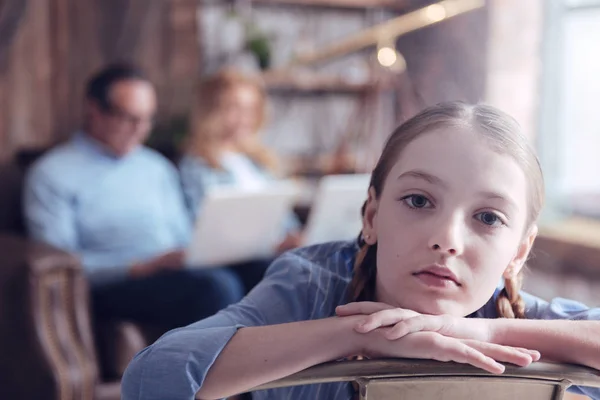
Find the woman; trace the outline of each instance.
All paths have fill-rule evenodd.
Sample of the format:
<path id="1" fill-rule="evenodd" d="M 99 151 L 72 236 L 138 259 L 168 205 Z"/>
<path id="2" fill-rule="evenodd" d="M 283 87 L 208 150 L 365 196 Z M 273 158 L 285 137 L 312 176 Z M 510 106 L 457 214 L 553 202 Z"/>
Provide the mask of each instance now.
<path id="1" fill-rule="evenodd" d="M 231 70 L 224 70 L 201 81 L 197 89 L 195 102 L 191 118 L 191 129 L 184 153 L 179 165 L 184 195 L 193 224 L 198 218 L 204 197 L 210 190 L 225 186 L 232 186 L 242 189 L 253 190 L 263 188 L 276 179 L 278 164 L 277 157 L 260 142 L 259 133 L 266 118 L 266 93 L 258 80 Z M 291 214 L 283 228 L 284 239 L 275 250 L 279 253 L 297 246 L 300 242 L 299 223 Z M 250 269 L 246 264 L 236 269 L 244 280 L 248 290 L 258 283 L 269 263 L 258 261 Z"/>

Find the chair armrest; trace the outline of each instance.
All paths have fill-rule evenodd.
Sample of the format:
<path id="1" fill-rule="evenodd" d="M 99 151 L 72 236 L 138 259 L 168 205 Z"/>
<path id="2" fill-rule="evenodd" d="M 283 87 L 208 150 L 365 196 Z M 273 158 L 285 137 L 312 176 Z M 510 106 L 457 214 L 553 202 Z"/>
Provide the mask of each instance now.
<path id="1" fill-rule="evenodd" d="M 97 364 L 91 330 L 88 302 L 88 288 L 79 262 L 74 256 L 47 245 L 30 241 L 16 236 L 0 234 L 0 344 L 5 348 L 0 359 L 0 384 L 3 393 L 10 394 L 9 398 L 92 399 L 97 376 Z"/>
<path id="2" fill-rule="evenodd" d="M 129 363 L 138 352 L 142 350 L 149 344 L 144 336 L 140 326 L 127 321 L 107 320 L 109 321 L 97 321 L 95 328 L 95 335 L 99 358 L 99 365 L 101 365 L 101 375 L 104 381 L 112 381 L 116 380 L 120 381 Z"/>

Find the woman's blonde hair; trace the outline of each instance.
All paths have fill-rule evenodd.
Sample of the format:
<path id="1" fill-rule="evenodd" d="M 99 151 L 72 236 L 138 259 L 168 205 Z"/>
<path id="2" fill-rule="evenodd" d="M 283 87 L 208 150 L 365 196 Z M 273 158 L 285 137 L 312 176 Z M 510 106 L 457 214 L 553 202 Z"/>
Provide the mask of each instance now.
<path id="1" fill-rule="evenodd" d="M 266 92 L 260 80 L 233 70 L 223 70 L 200 81 L 195 92 L 195 97 L 190 120 L 190 132 L 185 145 L 187 153 L 201 157 L 213 168 L 221 168 L 220 157 L 221 153 L 222 117 L 221 112 L 223 96 L 238 88 L 250 88 L 255 90 L 258 99 L 256 135 L 242 143 L 238 144 L 237 150 L 247 156 L 263 168 L 273 171 L 277 166 L 277 159 L 273 153 L 260 143 L 258 133 L 265 123 L 266 117 L 267 97 Z"/>
<path id="2" fill-rule="evenodd" d="M 398 127 L 388 139 L 378 162 L 371 176 L 370 186 L 374 189 L 376 197 L 380 196 L 387 176 L 408 144 L 421 135 L 435 129 L 456 126 L 469 127 L 486 139 L 491 148 L 498 153 L 511 156 L 523 170 L 528 181 L 528 209 L 527 228 L 531 228 L 539 216 L 544 202 L 544 184 L 542 172 L 538 159 L 528 140 L 523 134 L 518 124 L 512 117 L 493 107 L 485 105 L 470 105 L 460 102 L 446 102 L 427 108 Z M 377 244 L 369 245 L 360 239 L 360 247 L 354 264 L 354 276 L 350 286 L 350 301 L 375 301 L 375 296 Z M 505 280 L 505 287 L 496 300 L 496 305 L 499 316 L 509 318 L 524 318 L 524 303 L 519 294 L 522 284 L 522 271 L 517 277 Z M 365 205 L 361 212 L 365 213 Z"/>

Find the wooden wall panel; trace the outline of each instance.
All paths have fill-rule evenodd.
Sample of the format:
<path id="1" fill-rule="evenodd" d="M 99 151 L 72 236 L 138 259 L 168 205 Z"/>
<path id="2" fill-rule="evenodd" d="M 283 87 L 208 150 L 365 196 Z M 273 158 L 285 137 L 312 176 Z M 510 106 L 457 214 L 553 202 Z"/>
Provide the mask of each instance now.
<path id="1" fill-rule="evenodd" d="M 7 159 L 19 148 L 45 146 L 67 137 L 80 126 L 82 113 L 82 100 L 84 84 L 90 74 L 111 61 L 133 61 L 142 66 L 157 86 L 160 106 L 159 121 L 163 123 L 186 112 L 190 101 L 192 83 L 196 78 L 199 66 L 196 23 L 197 0 L 0 0 L 0 160 Z"/>
<path id="2" fill-rule="evenodd" d="M 20 27 L 25 19 L 27 6 L 28 1 L 12 0 L 2 0 L 0 3 L 0 157 L 5 157 L 8 151 L 6 144 L 11 142 L 12 131 L 11 126 L 13 122 L 12 113 L 12 108 L 13 98 L 10 94 L 13 87 L 13 80 L 11 79 L 12 67 L 12 51 L 13 43 L 17 41 L 17 37 L 20 32 Z"/>

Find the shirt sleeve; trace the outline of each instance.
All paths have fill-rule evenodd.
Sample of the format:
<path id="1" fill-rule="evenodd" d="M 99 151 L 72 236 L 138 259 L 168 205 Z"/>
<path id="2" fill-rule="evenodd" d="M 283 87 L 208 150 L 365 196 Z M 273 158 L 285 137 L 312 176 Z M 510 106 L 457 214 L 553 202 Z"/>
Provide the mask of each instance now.
<path id="1" fill-rule="evenodd" d="M 286 253 L 272 264 L 262 282 L 253 289 L 240 303 L 233 305 L 211 317 L 186 327 L 169 332 L 152 345 L 139 353 L 132 361 L 125 372 L 122 383 L 122 400 L 186 399 L 192 400 L 202 385 L 209 369 L 238 329 L 246 327 L 272 325 L 308 319 L 311 294 L 311 271 L 309 262 L 293 253 Z"/>
<path id="2" fill-rule="evenodd" d="M 75 200 L 74 195 L 57 184 L 39 168 L 34 167 L 26 178 L 24 190 L 23 206 L 28 233 L 31 238 L 51 245 L 57 248 L 71 253 L 78 256 L 91 283 L 95 283 L 99 281 L 106 281 L 120 278 L 126 275 L 127 269 L 112 267 L 105 254 L 82 251 L 79 246 L 75 213 Z"/>
<path id="3" fill-rule="evenodd" d="M 176 168 L 169 164 L 167 165 L 165 189 L 163 193 L 165 197 L 165 207 L 169 212 L 169 220 L 175 236 L 178 245 L 184 248 L 188 246 L 191 235 L 191 222 L 188 216 L 187 209 L 182 189 L 182 185 L 181 178 Z"/>
<path id="4" fill-rule="evenodd" d="M 545 301 L 541 299 L 526 293 L 521 293 L 523 299 L 526 305 L 526 316 L 530 319 L 540 319 L 549 320 L 558 319 L 581 320 L 600 320 L 600 308 L 591 308 L 582 303 L 572 300 L 561 298 L 556 298 L 549 302 Z"/>
<path id="5" fill-rule="evenodd" d="M 25 180 L 23 204 L 26 223 L 29 236 L 34 239 L 44 242 L 66 251 L 73 252 L 77 250 L 78 244 L 74 214 L 74 207 L 73 200 L 68 192 L 52 181 L 40 168 L 33 167 Z"/>
<path id="6" fill-rule="evenodd" d="M 556 298 L 548 302 L 526 293 L 521 293 L 522 297 L 526 305 L 526 317 L 530 319 L 557 320 L 555 319 L 576 320 L 600 320 L 600 308 L 591 308 L 582 303 L 572 300 L 561 298 Z M 600 400 L 600 388 L 572 386 L 568 391 L 585 395 L 593 399 Z"/>
<path id="7" fill-rule="evenodd" d="M 192 159 L 189 157 L 184 157 L 180 163 L 179 166 L 184 199 L 186 204 L 191 222 L 194 223 L 198 215 L 198 211 L 210 185 L 209 178 L 212 175 L 210 169 L 202 163 Z"/>

